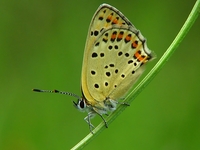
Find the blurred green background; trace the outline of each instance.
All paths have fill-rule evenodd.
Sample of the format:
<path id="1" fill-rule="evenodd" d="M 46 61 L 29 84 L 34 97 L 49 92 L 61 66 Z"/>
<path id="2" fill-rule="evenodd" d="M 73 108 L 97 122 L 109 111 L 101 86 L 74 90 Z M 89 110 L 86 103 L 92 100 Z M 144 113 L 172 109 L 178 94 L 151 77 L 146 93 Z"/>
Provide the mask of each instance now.
<path id="1" fill-rule="evenodd" d="M 176 36 L 190 12 L 195 2 L 194 0 L 185 0 L 151 1 L 147 0 L 139 1 L 134 0 L 130 1 L 126 0 L 121 1 L 111 0 L 106 1 L 76 0 L 59 0 L 55 1 L 51 0 L 11 1 L 1 0 L 0 5 L 0 69 L 1 92 L 0 107 L 0 150 L 62 150 L 71 148 L 89 133 L 88 125 L 82 120 L 87 114 L 78 112 L 72 105 L 73 97 L 58 94 L 36 93 L 31 91 L 32 88 L 49 89 L 55 89 L 72 92 L 81 95 L 80 88 L 80 78 L 82 63 L 83 52 L 89 25 L 92 17 L 99 5 L 105 2 L 114 6 L 124 13 L 135 26 L 142 31 L 142 33 L 148 40 L 148 47 L 154 51 L 157 55 L 157 59 L 148 64 L 145 72 L 143 76 L 151 69 L 163 54 Z M 148 150 L 152 149 L 157 150 L 192 150 L 200 149 L 200 79 L 200 41 L 200 18 L 196 22 L 177 50 L 162 70 L 123 113 L 105 130 L 85 148 L 89 150 L 96 149 L 125 149 Z M 92 122 L 97 126 L 101 119 L 97 116 Z"/>

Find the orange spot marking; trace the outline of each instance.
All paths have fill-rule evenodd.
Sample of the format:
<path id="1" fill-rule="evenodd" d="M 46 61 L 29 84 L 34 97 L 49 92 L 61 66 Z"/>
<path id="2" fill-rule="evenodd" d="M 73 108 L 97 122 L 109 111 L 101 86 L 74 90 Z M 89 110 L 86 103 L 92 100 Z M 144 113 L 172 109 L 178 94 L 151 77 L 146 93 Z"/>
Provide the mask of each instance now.
<path id="1" fill-rule="evenodd" d="M 138 45 L 135 41 L 132 43 L 132 47 L 136 48 Z"/>
<path id="2" fill-rule="evenodd" d="M 141 62 L 145 63 L 147 61 L 144 61 L 148 58 L 146 57 L 142 57 L 140 53 L 137 51 L 134 55 L 139 62 Z"/>
<path id="3" fill-rule="evenodd" d="M 112 34 L 111 39 L 115 39 L 116 38 L 116 34 Z"/>
<path id="4" fill-rule="evenodd" d="M 118 34 L 118 37 L 116 38 L 121 39 L 123 38 L 123 34 Z"/>
<path id="5" fill-rule="evenodd" d="M 138 53 L 138 51 L 133 55 L 138 59 L 140 57 L 142 56 Z"/>
<path id="6" fill-rule="evenodd" d="M 131 40 L 131 36 L 127 35 L 125 39 L 127 40 L 125 41 L 130 41 Z"/>
<path id="7" fill-rule="evenodd" d="M 118 22 L 117 18 L 116 20 L 115 18 L 112 23 L 117 24 Z"/>
<path id="8" fill-rule="evenodd" d="M 106 18 L 111 21 L 112 20 L 112 16 L 111 15 Z"/>

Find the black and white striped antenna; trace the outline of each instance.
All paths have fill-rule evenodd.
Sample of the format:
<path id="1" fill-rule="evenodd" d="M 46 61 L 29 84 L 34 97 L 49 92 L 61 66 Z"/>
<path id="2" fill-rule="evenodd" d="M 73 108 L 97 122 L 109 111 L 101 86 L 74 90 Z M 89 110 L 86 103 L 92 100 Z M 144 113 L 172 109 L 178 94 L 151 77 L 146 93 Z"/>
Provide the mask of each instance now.
<path id="1" fill-rule="evenodd" d="M 79 99 L 80 101 L 81 98 L 77 95 L 73 93 L 63 91 L 55 90 L 47 90 L 35 89 L 31 89 L 35 92 L 42 92 L 51 93 L 55 93 L 67 95 L 75 97 Z"/>

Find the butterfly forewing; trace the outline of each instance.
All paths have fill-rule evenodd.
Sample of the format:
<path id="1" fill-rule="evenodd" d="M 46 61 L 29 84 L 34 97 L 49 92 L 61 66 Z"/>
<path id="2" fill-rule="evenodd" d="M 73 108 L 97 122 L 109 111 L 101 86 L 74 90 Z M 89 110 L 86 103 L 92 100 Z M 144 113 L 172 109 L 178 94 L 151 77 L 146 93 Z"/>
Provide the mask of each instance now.
<path id="1" fill-rule="evenodd" d="M 147 48 L 145 38 L 141 34 L 130 22 L 124 15 L 115 8 L 105 4 L 99 7 L 94 16 L 91 22 L 88 34 L 84 55 L 82 73 L 82 89 L 84 96 L 90 104 L 94 104 L 99 101 L 103 101 L 108 98 L 116 100 L 122 97 L 133 85 L 141 74 L 143 70 L 141 66 L 146 62 L 151 59 L 151 51 Z"/>

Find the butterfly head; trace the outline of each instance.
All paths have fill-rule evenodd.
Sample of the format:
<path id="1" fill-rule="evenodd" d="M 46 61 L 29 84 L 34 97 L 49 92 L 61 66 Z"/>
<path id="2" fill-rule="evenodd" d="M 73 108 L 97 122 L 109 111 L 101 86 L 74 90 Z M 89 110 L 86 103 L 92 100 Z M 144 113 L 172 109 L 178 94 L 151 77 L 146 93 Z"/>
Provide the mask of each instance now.
<path id="1" fill-rule="evenodd" d="M 87 106 L 85 100 L 82 98 L 80 98 L 80 100 L 79 98 L 77 102 L 73 101 L 75 107 L 79 110 L 83 112 L 86 110 Z"/>

